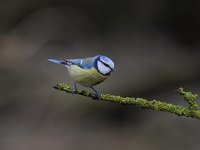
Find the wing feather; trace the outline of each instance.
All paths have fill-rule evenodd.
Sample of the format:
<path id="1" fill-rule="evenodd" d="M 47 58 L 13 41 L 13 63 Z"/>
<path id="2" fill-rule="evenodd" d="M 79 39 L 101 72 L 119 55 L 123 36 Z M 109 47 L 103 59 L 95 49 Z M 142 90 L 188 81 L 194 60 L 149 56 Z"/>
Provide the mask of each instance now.
<path id="1" fill-rule="evenodd" d="M 89 57 L 91 58 L 79 59 L 71 59 L 67 61 L 69 61 L 74 65 L 76 65 L 80 67 L 81 68 L 85 69 L 89 69 L 93 67 L 94 67 L 94 62 L 95 58 L 93 57 Z"/>

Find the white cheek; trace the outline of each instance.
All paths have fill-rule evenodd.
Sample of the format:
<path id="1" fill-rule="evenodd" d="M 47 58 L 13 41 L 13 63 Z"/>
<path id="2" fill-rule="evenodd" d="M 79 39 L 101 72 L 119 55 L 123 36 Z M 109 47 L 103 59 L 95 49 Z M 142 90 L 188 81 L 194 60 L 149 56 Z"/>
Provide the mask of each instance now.
<path id="1" fill-rule="evenodd" d="M 107 60 L 107 61 L 101 58 L 100 59 L 101 61 L 107 64 L 112 68 L 114 68 L 114 62 L 113 64 L 112 60 Z"/>
<path id="2" fill-rule="evenodd" d="M 103 74 L 107 74 L 111 72 L 111 69 L 108 67 L 107 67 L 102 63 L 98 61 L 97 64 L 98 70 Z"/>

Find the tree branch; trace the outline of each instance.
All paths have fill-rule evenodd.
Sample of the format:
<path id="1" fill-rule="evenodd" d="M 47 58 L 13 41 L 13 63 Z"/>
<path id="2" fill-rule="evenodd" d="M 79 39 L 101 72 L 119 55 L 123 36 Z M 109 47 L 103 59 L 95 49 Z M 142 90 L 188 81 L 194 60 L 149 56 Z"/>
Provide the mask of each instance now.
<path id="1" fill-rule="evenodd" d="M 179 93 L 188 104 L 188 107 L 185 107 L 177 105 L 170 104 L 168 103 L 155 100 L 152 100 L 150 101 L 146 99 L 142 98 L 135 98 L 116 96 L 108 94 L 101 94 L 101 97 L 100 95 L 99 100 L 112 102 L 115 103 L 119 103 L 125 105 L 135 105 L 144 109 L 150 109 L 167 112 L 175 114 L 179 116 L 182 116 L 195 118 L 200 120 L 200 112 L 198 109 L 198 105 L 196 102 L 197 97 L 198 95 L 197 94 L 193 94 L 190 92 L 185 92 L 183 88 L 179 88 L 177 91 L 177 93 Z M 77 94 L 95 99 L 97 98 L 95 94 L 88 91 L 82 90 L 78 90 L 75 92 L 73 92 L 72 87 L 66 84 L 59 84 L 54 87 L 54 88 L 58 90 L 64 91 L 68 93 Z"/>

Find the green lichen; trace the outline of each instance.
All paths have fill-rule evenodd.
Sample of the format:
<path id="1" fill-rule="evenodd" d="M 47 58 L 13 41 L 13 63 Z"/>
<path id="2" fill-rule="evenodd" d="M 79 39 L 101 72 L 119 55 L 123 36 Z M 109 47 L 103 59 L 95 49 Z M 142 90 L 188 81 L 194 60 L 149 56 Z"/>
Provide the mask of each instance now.
<path id="1" fill-rule="evenodd" d="M 185 92 L 183 88 L 179 88 L 177 91 L 189 105 L 188 107 L 178 106 L 180 105 L 175 105 L 164 102 L 163 102 L 156 100 L 152 100 L 150 101 L 146 99 L 142 98 L 136 98 L 124 97 L 107 94 L 101 94 L 101 96 L 99 98 L 100 100 L 105 101 L 116 103 L 119 103 L 125 105 L 135 105 L 143 109 L 152 109 L 154 110 L 167 112 L 175 114 L 179 116 L 183 116 L 195 118 L 200 120 L 200 111 L 198 110 L 198 106 L 196 102 L 197 96 L 197 94 L 193 94 L 190 92 Z M 77 94 L 95 99 L 97 98 L 96 95 L 96 94 L 83 90 L 79 90 L 79 88 L 75 93 L 72 88 L 72 87 L 66 84 L 59 84 L 54 87 L 54 88 L 58 90 L 64 91 L 68 93 Z"/>
<path id="2" fill-rule="evenodd" d="M 198 95 L 197 94 L 193 94 L 190 92 L 184 91 L 184 89 L 183 88 L 179 88 L 177 91 L 177 93 L 179 93 L 188 104 L 188 109 L 193 110 L 198 110 L 198 103 L 197 105 L 196 101 Z"/>

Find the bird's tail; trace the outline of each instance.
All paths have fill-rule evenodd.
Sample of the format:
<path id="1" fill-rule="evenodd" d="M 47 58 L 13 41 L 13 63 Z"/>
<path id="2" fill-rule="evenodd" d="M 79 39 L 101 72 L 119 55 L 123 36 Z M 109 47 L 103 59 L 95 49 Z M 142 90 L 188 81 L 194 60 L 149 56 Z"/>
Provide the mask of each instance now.
<path id="1" fill-rule="evenodd" d="M 69 66 L 70 64 L 71 63 L 67 60 L 56 59 L 52 58 L 48 58 L 48 60 L 55 63 Z"/>

